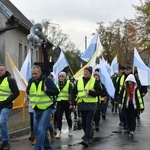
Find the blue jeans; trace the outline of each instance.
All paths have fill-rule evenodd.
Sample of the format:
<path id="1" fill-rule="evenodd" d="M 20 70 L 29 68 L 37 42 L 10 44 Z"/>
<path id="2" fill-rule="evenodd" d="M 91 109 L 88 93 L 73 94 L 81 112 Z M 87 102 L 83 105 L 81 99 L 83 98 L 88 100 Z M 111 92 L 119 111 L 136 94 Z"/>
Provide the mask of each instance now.
<path id="1" fill-rule="evenodd" d="M 93 119 L 95 114 L 95 110 L 81 110 L 82 124 L 82 125 L 84 132 L 84 138 L 90 140 L 88 139 L 92 139 L 94 135 L 93 124 Z"/>
<path id="2" fill-rule="evenodd" d="M 106 102 L 103 104 L 102 115 L 106 115 L 109 101 L 110 97 L 108 94 L 106 97 Z"/>
<path id="3" fill-rule="evenodd" d="M 54 128 L 52 124 L 51 123 L 50 121 L 47 126 L 48 129 L 50 133 L 54 133 Z"/>
<path id="4" fill-rule="evenodd" d="M 7 108 L 4 108 L 0 109 L 0 126 L 1 132 L 2 142 L 9 142 L 9 137 L 7 125 L 8 116 L 9 116 L 11 109 Z"/>
<path id="5" fill-rule="evenodd" d="M 121 121 L 123 123 L 124 129 L 128 129 L 128 126 L 127 117 L 124 109 L 118 108 L 119 114 L 120 123 Z"/>
<path id="6" fill-rule="evenodd" d="M 47 129 L 48 124 L 50 121 L 50 117 L 52 113 L 52 109 L 50 108 L 47 109 L 42 111 L 43 110 L 35 110 L 34 113 L 34 131 L 37 138 L 37 140 L 35 146 L 35 150 L 42 150 L 43 146 L 44 148 L 44 150 L 52 150 L 51 144 L 49 140 Z"/>

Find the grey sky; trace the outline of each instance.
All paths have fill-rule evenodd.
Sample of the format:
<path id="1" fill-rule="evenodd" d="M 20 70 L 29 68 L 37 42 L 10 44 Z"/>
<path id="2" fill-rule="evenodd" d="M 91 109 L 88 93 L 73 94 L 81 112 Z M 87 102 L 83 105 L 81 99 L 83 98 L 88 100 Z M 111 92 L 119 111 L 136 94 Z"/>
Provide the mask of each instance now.
<path id="1" fill-rule="evenodd" d="M 33 20 L 37 23 L 40 23 L 43 19 L 47 19 L 51 21 L 53 23 L 59 24 L 62 28 L 63 32 L 68 34 L 72 42 L 76 43 L 76 48 L 79 48 L 82 52 L 84 49 L 84 40 L 86 35 L 88 38 L 88 44 L 90 43 L 91 39 L 92 38 L 91 33 L 95 32 L 96 27 L 97 29 L 97 24 L 95 23 L 103 21 L 105 23 L 116 21 L 118 19 L 123 20 L 123 18 L 130 19 L 134 18 L 136 14 L 136 12 L 132 5 L 140 5 L 140 4 L 139 0 L 10 0 L 28 19 Z"/>

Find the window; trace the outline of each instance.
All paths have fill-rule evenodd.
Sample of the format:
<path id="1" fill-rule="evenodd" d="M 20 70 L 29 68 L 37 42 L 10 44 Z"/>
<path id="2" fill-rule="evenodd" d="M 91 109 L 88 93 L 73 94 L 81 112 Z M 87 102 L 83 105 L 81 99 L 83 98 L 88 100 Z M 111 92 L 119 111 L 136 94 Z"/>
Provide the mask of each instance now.
<path id="1" fill-rule="evenodd" d="M 18 60 L 18 68 L 20 71 L 22 64 L 22 45 L 23 44 L 19 43 L 19 47 Z"/>

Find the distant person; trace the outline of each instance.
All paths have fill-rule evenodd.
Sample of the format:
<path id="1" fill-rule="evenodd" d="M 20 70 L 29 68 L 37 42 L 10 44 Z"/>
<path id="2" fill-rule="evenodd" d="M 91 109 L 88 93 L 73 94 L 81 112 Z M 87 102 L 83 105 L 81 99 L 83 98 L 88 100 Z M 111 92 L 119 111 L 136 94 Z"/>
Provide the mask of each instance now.
<path id="1" fill-rule="evenodd" d="M 98 133 L 99 129 L 99 126 L 102 112 L 104 103 L 106 99 L 107 92 L 105 87 L 104 84 L 101 83 L 100 76 L 99 72 L 95 71 L 93 74 L 93 77 L 97 80 L 99 81 L 100 86 L 102 90 L 102 96 L 98 96 L 97 99 L 98 97 L 97 109 L 95 113 L 93 121 L 94 121 L 95 125 L 95 129 Z"/>
<path id="2" fill-rule="evenodd" d="M 142 113 L 144 110 L 144 106 L 143 99 L 141 95 L 140 90 L 137 85 L 135 78 L 133 74 L 130 74 L 125 80 L 125 87 L 123 91 L 121 92 L 120 97 L 119 103 L 119 107 L 125 110 L 125 113 L 127 117 L 128 129 L 129 134 L 130 136 L 134 136 L 134 132 L 136 128 L 136 121 L 137 109 L 139 109 Z"/>
<path id="3" fill-rule="evenodd" d="M 11 79 L 11 74 L 7 71 L 4 65 L 0 65 L 0 126 L 2 142 L 0 146 L 0 150 L 10 150 L 10 141 L 8 132 L 7 123 L 8 117 L 12 108 L 13 108 L 13 102 L 19 95 L 19 90 L 16 82 L 12 77 Z"/>
<path id="4" fill-rule="evenodd" d="M 53 107 L 53 96 L 57 95 L 59 92 L 53 81 L 43 73 L 42 74 L 41 67 L 37 65 L 36 65 L 32 67 L 32 78 L 29 79 L 28 84 L 26 91 L 29 96 L 32 108 L 34 111 L 34 130 L 37 140 L 36 138 L 36 142 L 34 150 L 42 150 L 43 148 L 46 150 L 52 150 L 51 144 L 48 135 L 47 126 L 50 121 L 50 117 L 52 113 Z"/>
<path id="5" fill-rule="evenodd" d="M 124 96 L 119 94 L 124 90 L 124 86 L 125 80 L 128 76 L 128 75 L 132 74 L 132 69 L 131 65 L 126 65 L 124 69 L 122 69 L 124 70 L 120 72 L 121 76 L 120 75 L 118 79 L 117 79 L 115 91 L 115 99 L 118 103 L 118 99 L 120 96 Z M 119 106 L 119 117 L 120 121 L 119 125 L 122 126 L 124 126 L 122 127 L 126 130 L 128 130 L 128 126 L 127 119 L 125 112 L 125 109 L 124 108 L 120 108 Z"/>

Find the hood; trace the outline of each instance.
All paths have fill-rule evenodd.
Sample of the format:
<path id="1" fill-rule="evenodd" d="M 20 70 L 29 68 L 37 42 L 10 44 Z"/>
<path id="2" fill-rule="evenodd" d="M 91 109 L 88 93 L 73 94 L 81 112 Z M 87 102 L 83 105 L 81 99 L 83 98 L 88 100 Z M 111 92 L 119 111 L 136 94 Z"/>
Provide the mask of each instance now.
<path id="1" fill-rule="evenodd" d="M 129 74 L 126 79 L 125 82 L 130 81 L 131 81 L 135 83 L 136 83 L 136 80 L 133 74 Z"/>

